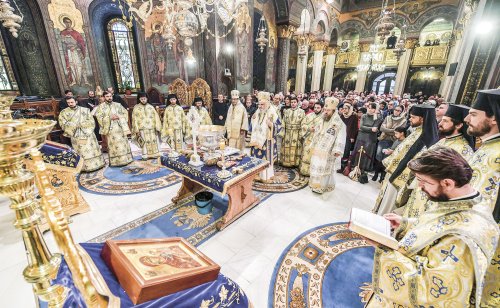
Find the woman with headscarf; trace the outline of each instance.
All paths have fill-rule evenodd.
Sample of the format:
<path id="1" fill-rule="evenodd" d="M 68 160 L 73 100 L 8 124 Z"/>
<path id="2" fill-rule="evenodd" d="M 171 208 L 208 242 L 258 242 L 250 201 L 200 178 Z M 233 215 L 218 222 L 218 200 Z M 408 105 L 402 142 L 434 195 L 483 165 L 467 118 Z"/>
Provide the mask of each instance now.
<path id="1" fill-rule="evenodd" d="M 343 154 L 341 161 L 341 168 L 337 172 L 342 173 L 348 162 L 351 150 L 354 146 L 358 132 L 358 118 L 356 113 L 354 112 L 351 100 L 345 100 L 343 106 L 339 109 L 341 119 L 344 123 L 346 127 L 346 135 L 345 146 Z"/>
<path id="2" fill-rule="evenodd" d="M 161 130 L 161 123 L 159 115 L 153 106 L 149 104 L 147 94 L 143 92 L 139 92 L 137 96 L 137 103 L 134 107 L 132 114 L 132 138 L 142 150 L 142 159 L 156 158 L 160 156 L 158 134 Z"/>
<path id="3" fill-rule="evenodd" d="M 382 160 L 387 156 L 382 152 L 383 149 L 390 148 L 395 140 L 395 128 L 407 125 L 406 124 L 406 117 L 404 113 L 404 106 L 396 106 L 391 114 L 386 117 L 380 128 L 381 133 L 378 139 L 378 144 L 375 157 L 374 166 L 374 170 L 375 172 L 371 180 L 376 182 L 380 173 L 381 181 L 385 178 L 385 168 L 382 164 Z"/>
<path id="4" fill-rule="evenodd" d="M 367 113 L 362 116 L 360 123 L 360 128 L 354 148 L 352 163 L 357 166 L 359 160 L 359 168 L 363 171 L 371 171 L 372 169 L 377 140 L 377 135 L 382 119 L 379 113 L 377 104 L 372 102 L 368 104 Z M 363 150 L 361 153 L 361 146 L 363 146 Z"/>

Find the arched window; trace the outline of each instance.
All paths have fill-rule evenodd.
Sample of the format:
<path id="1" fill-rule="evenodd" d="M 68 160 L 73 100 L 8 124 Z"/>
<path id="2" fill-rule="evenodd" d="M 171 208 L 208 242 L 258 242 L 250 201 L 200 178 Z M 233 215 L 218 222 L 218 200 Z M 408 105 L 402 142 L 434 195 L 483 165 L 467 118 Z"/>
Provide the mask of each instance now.
<path id="1" fill-rule="evenodd" d="M 122 93 L 129 89 L 133 91 L 137 91 L 141 88 L 140 79 L 137 66 L 137 60 L 132 31 L 122 19 L 117 18 L 110 20 L 107 26 L 108 32 L 108 36 L 112 54 L 112 60 L 119 92 Z"/>
<path id="2" fill-rule="evenodd" d="M 0 33 L 0 91 L 18 91 L 18 86 L 13 73 L 12 67 L 3 39 L 2 35 Z"/>
<path id="3" fill-rule="evenodd" d="M 389 73 L 384 73 L 375 78 L 372 84 L 372 91 L 376 92 L 378 96 L 379 95 L 386 93 L 393 93 L 395 84 L 396 74 L 395 72 L 387 72 Z"/>

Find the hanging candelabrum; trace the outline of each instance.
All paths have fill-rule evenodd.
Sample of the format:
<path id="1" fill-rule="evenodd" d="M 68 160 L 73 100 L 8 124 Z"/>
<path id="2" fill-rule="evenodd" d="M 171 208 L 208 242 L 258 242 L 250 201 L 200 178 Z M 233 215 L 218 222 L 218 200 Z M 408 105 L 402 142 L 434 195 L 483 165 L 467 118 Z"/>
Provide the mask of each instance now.
<path id="1" fill-rule="evenodd" d="M 405 23 L 402 27 L 403 29 L 400 38 L 396 44 L 394 49 L 393 51 L 397 59 L 397 61 L 399 61 L 401 57 L 406 50 L 405 46 L 406 40 L 406 30 L 407 26 Z"/>
<path id="2" fill-rule="evenodd" d="M 24 279 L 29 283 L 33 284 L 33 290 L 40 300 L 47 302 L 50 307 L 62 307 L 69 291 L 61 285 L 52 284 L 52 280 L 57 274 L 62 258 L 60 254 L 52 254 L 47 247 L 39 228 L 40 218 L 34 187 L 34 174 L 23 167 L 26 155 L 33 149 L 41 148 L 47 135 L 56 123 L 55 121 L 29 119 L 23 120 L 6 120 L 0 120 L 0 194 L 9 198 L 11 202 L 10 207 L 15 213 L 14 227 L 21 230 L 28 260 L 28 265 L 23 272 Z"/>
<path id="3" fill-rule="evenodd" d="M 266 47 L 269 40 L 268 39 L 266 36 L 266 33 L 267 29 L 265 23 L 265 19 L 263 15 L 260 19 L 258 27 L 258 37 L 256 38 L 256 42 L 260 49 L 260 52 L 263 53 L 265 47 Z"/>
<path id="4" fill-rule="evenodd" d="M 12 36 L 16 38 L 18 37 L 18 31 L 21 27 L 21 25 L 24 16 L 20 12 L 21 16 L 14 13 L 15 12 L 14 8 L 10 4 L 10 0 L 0 0 L 0 23 L 11 32 Z M 20 11 L 15 2 L 15 0 L 12 1 L 16 7 L 18 12 Z"/>

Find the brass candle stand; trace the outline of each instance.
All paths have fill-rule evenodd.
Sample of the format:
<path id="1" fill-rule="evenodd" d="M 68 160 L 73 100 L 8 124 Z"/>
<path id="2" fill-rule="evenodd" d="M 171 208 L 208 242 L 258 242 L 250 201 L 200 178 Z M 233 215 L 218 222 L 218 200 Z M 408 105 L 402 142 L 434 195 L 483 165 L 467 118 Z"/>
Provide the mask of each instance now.
<path id="1" fill-rule="evenodd" d="M 93 284 L 91 273 L 84 263 L 82 258 L 79 253 L 77 245 L 75 244 L 70 231 L 67 218 L 64 213 L 60 202 L 52 188 L 46 167 L 39 150 L 35 148 L 30 151 L 30 155 L 33 162 L 36 180 L 35 182 L 41 197 L 41 205 L 58 246 L 62 251 L 65 257 L 66 262 L 72 273 L 73 281 L 83 297 L 87 307 L 108 307 L 110 299 L 109 296 L 101 295 Z"/>
<path id="2" fill-rule="evenodd" d="M 34 293 L 42 300 L 48 302 L 49 307 L 61 307 L 64 303 L 68 290 L 59 285 L 51 285 L 51 281 L 57 274 L 61 259 L 60 254 L 51 254 L 38 227 L 40 217 L 37 211 L 38 205 L 35 197 L 34 186 L 34 175 L 23 167 L 24 158 L 32 149 L 41 147 L 47 135 L 56 123 L 52 121 L 30 120 L 15 121 L 11 120 L 0 120 L 0 194 L 9 198 L 11 202 L 10 208 L 14 210 L 16 219 L 14 223 L 15 228 L 20 229 L 28 257 L 28 265 L 23 272 L 24 279 L 33 285 Z M 1 113 L 4 118 L 5 113 Z"/>

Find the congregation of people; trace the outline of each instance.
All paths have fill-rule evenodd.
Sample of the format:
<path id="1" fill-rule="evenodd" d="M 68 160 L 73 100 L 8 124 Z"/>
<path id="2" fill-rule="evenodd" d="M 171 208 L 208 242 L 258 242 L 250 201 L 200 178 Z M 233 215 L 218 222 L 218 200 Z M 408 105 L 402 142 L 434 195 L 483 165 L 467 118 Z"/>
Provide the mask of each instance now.
<path id="1" fill-rule="evenodd" d="M 313 192 L 321 194 L 335 190 L 335 177 L 346 176 L 361 183 L 371 180 L 381 183 L 380 191 L 372 211 L 390 220 L 397 238 L 403 245 L 396 251 L 373 242 L 377 248 L 373 278 L 374 294 L 368 307 L 388 307 L 395 303 L 407 306 L 449 301 L 451 307 L 474 300 L 488 304 L 499 300 L 495 298 L 500 268 L 491 264 L 500 255 L 497 247 L 500 210 L 498 199 L 500 147 L 500 90 L 480 90 L 472 107 L 448 103 L 440 96 L 402 95 L 348 92 L 342 90 L 293 94 L 257 92 L 242 97 L 238 90 L 232 90 L 229 99 L 219 94 L 208 111 L 201 98 L 195 98 L 191 107 L 198 112 L 203 125 L 225 126 L 227 144 L 254 157 L 269 161 L 269 166 L 258 175 L 257 181 L 272 182 L 276 165 L 296 169 L 304 176 L 309 177 L 309 186 Z M 92 93 L 79 105 L 70 92 L 61 102 L 60 125 L 73 147 L 85 160 L 83 171 L 94 171 L 106 165 L 98 140 L 106 139 L 110 166 L 123 166 L 133 161 L 128 137 L 141 148 L 143 160 L 161 156 L 162 142 L 176 152 L 192 146 L 191 126 L 176 95 L 168 94 L 162 120 L 145 93 L 139 93 L 129 128 L 128 111 L 108 88 L 97 101 Z M 390 281 L 396 277 L 398 288 L 393 288 Z M 411 285 L 420 287 L 414 296 Z"/>

